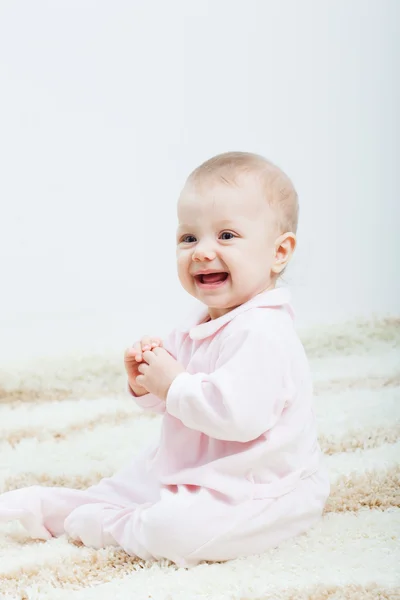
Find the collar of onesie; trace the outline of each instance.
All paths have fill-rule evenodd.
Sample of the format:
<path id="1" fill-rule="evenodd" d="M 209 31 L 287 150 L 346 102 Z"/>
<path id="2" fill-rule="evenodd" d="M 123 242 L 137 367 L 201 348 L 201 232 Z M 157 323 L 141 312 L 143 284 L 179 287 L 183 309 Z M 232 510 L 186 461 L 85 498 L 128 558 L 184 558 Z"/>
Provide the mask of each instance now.
<path id="1" fill-rule="evenodd" d="M 220 329 L 237 316 L 253 308 L 275 308 L 284 307 L 294 319 L 294 314 L 291 305 L 291 296 L 288 288 L 275 288 L 275 289 L 263 292 L 257 295 L 247 302 L 219 317 L 215 319 L 210 319 L 207 308 L 203 306 L 199 311 L 199 309 L 178 329 L 183 333 L 188 333 L 191 339 L 196 340 L 205 339 L 214 335 Z"/>

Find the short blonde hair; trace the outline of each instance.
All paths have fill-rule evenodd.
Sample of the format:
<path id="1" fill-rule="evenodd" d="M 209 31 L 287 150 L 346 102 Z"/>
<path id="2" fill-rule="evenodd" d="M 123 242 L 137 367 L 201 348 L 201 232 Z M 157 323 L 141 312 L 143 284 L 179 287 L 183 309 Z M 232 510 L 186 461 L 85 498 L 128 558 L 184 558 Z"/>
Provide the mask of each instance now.
<path id="1" fill-rule="evenodd" d="M 196 168 L 188 177 L 187 183 L 196 185 L 208 180 L 215 180 L 230 185 L 238 185 L 238 178 L 242 175 L 251 175 L 259 177 L 266 199 L 272 207 L 278 209 L 278 225 L 282 233 L 289 232 L 297 233 L 299 211 L 298 196 L 293 184 L 289 178 L 281 169 L 261 155 L 245 152 L 227 152 L 215 156 L 206 161 Z"/>

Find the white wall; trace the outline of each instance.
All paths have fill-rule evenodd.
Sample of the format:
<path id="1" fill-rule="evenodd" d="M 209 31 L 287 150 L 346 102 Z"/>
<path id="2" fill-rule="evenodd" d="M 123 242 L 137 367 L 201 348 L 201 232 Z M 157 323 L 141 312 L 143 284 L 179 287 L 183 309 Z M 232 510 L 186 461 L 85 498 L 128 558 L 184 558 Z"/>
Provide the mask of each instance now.
<path id="1" fill-rule="evenodd" d="M 191 302 L 179 288 L 174 265 L 175 201 L 186 174 L 199 163 L 217 152 L 233 149 L 261 152 L 282 166 L 294 180 L 300 194 L 301 214 L 298 255 L 287 278 L 293 289 L 299 325 L 345 319 L 357 315 L 394 313 L 400 306 L 397 262 L 400 257 L 398 178 L 400 89 L 398 81 L 400 45 L 396 29 L 400 16 L 398 0 L 224 0 L 170 1 L 4 0 L 0 4 L 0 174 L 1 232 L 0 355 L 4 357 L 57 353 L 70 348 L 94 349 L 117 348 L 145 332 L 164 333 Z"/>

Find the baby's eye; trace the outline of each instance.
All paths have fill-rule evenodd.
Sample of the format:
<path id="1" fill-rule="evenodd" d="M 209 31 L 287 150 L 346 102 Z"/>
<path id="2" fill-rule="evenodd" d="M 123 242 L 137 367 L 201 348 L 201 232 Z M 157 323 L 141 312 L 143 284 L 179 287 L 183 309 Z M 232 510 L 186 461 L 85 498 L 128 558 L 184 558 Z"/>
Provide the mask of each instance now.
<path id="1" fill-rule="evenodd" d="M 184 243 L 193 243 L 197 241 L 196 237 L 194 235 L 190 234 L 183 236 L 180 241 Z"/>
<path id="2" fill-rule="evenodd" d="M 223 240 L 230 240 L 234 238 L 235 236 L 232 232 L 226 231 L 221 233 L 220 238 Z"/>

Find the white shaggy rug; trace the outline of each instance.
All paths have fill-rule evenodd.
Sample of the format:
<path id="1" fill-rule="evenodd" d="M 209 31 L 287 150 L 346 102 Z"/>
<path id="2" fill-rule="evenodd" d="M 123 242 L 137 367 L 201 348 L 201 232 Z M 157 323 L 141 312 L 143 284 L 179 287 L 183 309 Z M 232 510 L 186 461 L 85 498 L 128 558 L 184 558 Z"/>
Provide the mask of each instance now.
<path id="1" fill-rule="evenodd" d="M 233 600 L 328 600 L 400 599 L 400 535 L 399 485 L 400 441 L 400 319 L 384 320 L 331 327 L 302 336 L 312 364 L 315 384 L 315 405 L 318 418 L 321 444 L 326 455 L 332 482 L 332 493 L 321 523 L 307 534 L 260 555 L 221 564 L 202 564 L 190 570 L 180 569 L 166 562 L 147 564 L 115 549 L 93 550 L 69 543 L 64 537 L 44 542 L 28 540 L 19 524 L 13 523 L 0 528 L 0 597 L 16 599 L 121 600 L 188 600 L 192 599 Z M 83 488 L 114 472 L 159 429 L 158 417 L 142 416 L 129 397 L 124 395 L 125 383 L 121 356 L 77 357 L 58 360 L 42 360 L 22 370 L 3 371 L 0 376 L 0 492 L 33 484 L 65 486 Z"/>

